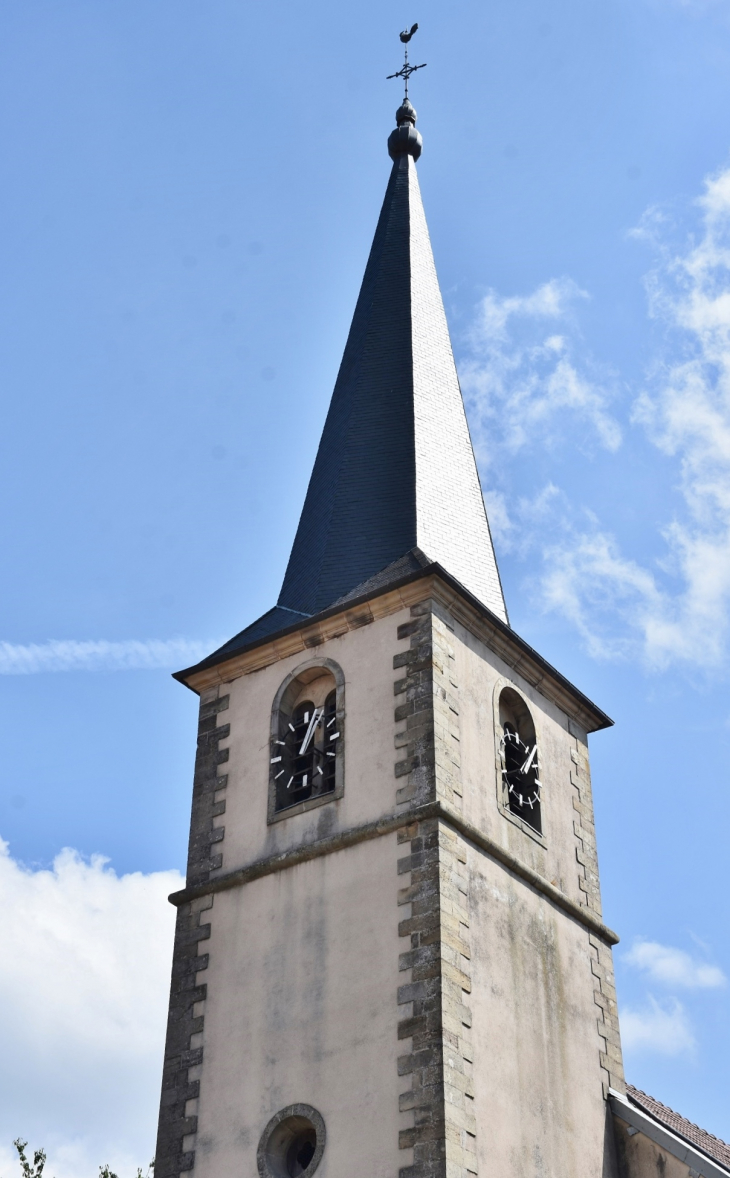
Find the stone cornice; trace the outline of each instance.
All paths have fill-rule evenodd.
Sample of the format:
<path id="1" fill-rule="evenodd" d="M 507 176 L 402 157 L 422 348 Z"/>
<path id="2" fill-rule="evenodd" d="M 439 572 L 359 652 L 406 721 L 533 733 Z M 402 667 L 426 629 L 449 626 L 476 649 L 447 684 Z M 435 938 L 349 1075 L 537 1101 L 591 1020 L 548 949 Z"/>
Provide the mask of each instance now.
<path id="1" fill-rule="evenodd" d="M 178 907 L 198 898 L 230 889 L 299 864 L 396 831 L 416 821 L 439 819 L 459 833 L 477 848 L 518 876 L 609 946 L 617 944 L 620 938 L 588 909 L 578 904 L 503 847 L 487 836 L 451 809 L 438 802 L 414 808 L 370 822 L 259 860 L 202 884 L 171 893 L 169 902 Z"/>
<path id="2" fill-rule="evenodd" d="M 174 677 L 197 693 L 211 687 L 257 671 L 291 655 L 315 648 L 327 641 L 430 598 L 436 600 L 475 636 L 482 641 L 529 684 L 537 689 L 588 732 L 610 727 L 614 722 L 512 630 L 437 564 L 430 565 L 379 592 L 333 607 L 305 623 L 299 622 L 268 639 L 263 639 L 227 656 L 213 656 L 192 668 L 176 673 Z"/>

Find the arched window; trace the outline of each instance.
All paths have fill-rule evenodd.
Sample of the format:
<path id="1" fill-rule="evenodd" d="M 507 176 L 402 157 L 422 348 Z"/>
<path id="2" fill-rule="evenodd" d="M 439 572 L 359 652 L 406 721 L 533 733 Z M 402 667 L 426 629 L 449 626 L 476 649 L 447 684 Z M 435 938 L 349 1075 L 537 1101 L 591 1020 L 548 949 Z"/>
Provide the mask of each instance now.
<path id="1" fill-rule="evenodd" d="M 499 695 L 499 743 L 502 783 L 502 800 L 504 807 L 538 833 L 542 833 L 540 760 L 535 728 L 529 709 L 521 695 L 512 688 L 505 687 Z"/>
<path id="2" fill-rule="evenodd" d="M 280 687 L 273 705 L 270 746 L 269 801 L 269 822 L 341 796 L 344 788 L 344 677 L 339 667 L 331 660 L 317 660 L 293 672 Z"/>

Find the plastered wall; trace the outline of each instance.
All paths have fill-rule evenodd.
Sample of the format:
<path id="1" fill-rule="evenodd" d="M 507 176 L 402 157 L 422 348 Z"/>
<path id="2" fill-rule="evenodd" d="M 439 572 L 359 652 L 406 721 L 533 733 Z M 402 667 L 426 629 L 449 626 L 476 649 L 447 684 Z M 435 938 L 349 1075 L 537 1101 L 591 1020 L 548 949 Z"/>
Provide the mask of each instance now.
<path id="1" fill-rule="evenodd" d="M 685 1162 L 673 1156 L 642 1133 L 629 1134 L 627 1124 L 616 1117 L 614 1121 L 616 1146 L 619 1163 L 619 1178 L 693 1178 L 693 1173 Z"/>
<path id="2" fill-rule="evenodd" d="M 558 1178 L 604 1178 L 615 1173 L 611 1138 L 606 1139 L 606 1115 L 599 1055 L 591 948 L 587 931 L 555 910 L 545 899 L 487 858 L 471 850 L 468 856 L 470 913 L 472 1034 L 475 1060 L 475 1111 L 478 1127 L 480 1173 L 515 1178 L 549 1175 Z"/>
<path id="3" fill-rule="evenodd" d="M 199 1100 L 188 1111 L 199 1116 L 199 1129 L 195 1143 L 195 1178 L 255 1177 L 258 1138 L 272 1115 L 290 1103 L 307 1102 L 322 1112 L 329 1140 L 318 1174 L 325 1178 L 353 1175 L 393 1178 L 410 1157 L 398 1148 L 398 1055 L 396 991 L 399 983 L 398 965 L 397 848 L 394 834 L 306 863 L 215 896 L 212 911 L 208 969 Z"/>

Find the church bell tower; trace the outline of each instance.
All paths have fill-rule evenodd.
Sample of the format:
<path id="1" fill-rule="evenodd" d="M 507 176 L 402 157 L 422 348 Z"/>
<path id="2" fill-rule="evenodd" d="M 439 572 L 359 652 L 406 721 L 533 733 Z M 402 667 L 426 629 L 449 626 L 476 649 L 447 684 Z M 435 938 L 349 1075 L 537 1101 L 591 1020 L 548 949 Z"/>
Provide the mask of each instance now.
<path id="1" fill-rule="evenodd" d="M 618 938 L 602 921 L 587 739 L 612 721 L 510 628 L 458 381 L 415 169 L 422 145 L 414 109 L 406 98 L 388 142 L 392 170 L 279 600 L 271 610 L 206 659 L 175 676 L 201 697 L 186 887 L 171 897 L 177 917 L 155 1178 L 464 1178 L 617 1178 L 608 1114 L 608 1090 L 624 1091 L 611 951 Z"/>

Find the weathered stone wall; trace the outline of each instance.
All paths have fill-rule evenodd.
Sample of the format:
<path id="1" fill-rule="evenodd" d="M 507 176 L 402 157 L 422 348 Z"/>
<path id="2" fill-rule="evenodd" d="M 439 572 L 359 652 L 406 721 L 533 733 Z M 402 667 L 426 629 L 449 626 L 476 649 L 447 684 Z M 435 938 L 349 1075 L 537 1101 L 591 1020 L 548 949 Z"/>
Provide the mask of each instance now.
<path id="1" fill-rule="evenodd" d="M 400 992 L 413 1000 L 413 1016 L 402 1021 L 399 1034 L 414 1033 L 412 1051 L 400 1061 L 413 1078 L 402 1098 L 402 1107 L 414 1111 L 414 1125 L 401 1134 L 401 1141 L 414 1147 L 414 1165 L 401 1178 L 476 1172 L 478 1158 L 485 1171 L 521 1176 L 535 1152 L 551 1160 L 552 1172 L 583 1178 L 612 1173 L 611 1142 L 605 1140 L 605 1095 L 623 1082 L 611 950 L 603 941 L 475 847 L 435 820 L 401 830 L 400 840 L 411 840 L 411 854 L 401 861 L 401 871 L 411 871 L 411 884 L 400 894 L 414 903 L 414 913 L 400 928 L 414 942 L 401 961 L 412 968 L 413 981 Z M 585 734 L 431 599 L 411 607 L 411 620 L 398 626 L 398 638 L 409 642 L 394 658 L 396 706 L 398 803 L 403 808 L 438 801 L 450 812 L 464 816 L 552 885 L 600 918 L 601 907 Z M 525 696 L 536 724 L 544 789 L 544 837 L 536 837 L 500 809 L 498 740 L 494 702 L 504 684 L 515 685 Z M 477 1136 L 477 1124 L 492 1123 L 497 1108 L 499 1126 Z M 472 1039 L 472 990 L 478 1012 Z M 458 1074 L 458 1095 L 451 1080 Z"/>
<path id="2" fill-rule="evenodd" d="M 354 1171 L 387 1178 L 464 1178 L 477 1173 L 523 1178 L 532 1168 L 550 1178 L 614 1178 L 615 1166 L 605 1130 L 605 1092 L 623 1085 L 610 944 L 601 913 L 585 732 L 458 620 L 435 595 L 377 617 L 365 610 L 324 642 L 311 642 L 311 656 L 332 658 L 344 672 L 347 727 L 344 794 L 327 805 L 266 824 L 270 707 L 281 681 L 309 661 L 301 648 L 220 684 L 202 697 L 187 890 L 181 897 L 163 1092 L 158 1167 L 161 1178 L 252 1173 L 261 1129 L 280 1108 L 303 1101 L 319 1109 L 327 1124 L 327 1146 L 317 1175 L 332 1178 Z M 498 741 L 494 708 L 501 682 L 520 690 L 536 723 L 544 785 L 543 836 L 534 836 L 500 808 Z"/>
<path id="3" fill-rule="evenodd" d="M 546 898 L 489 858 L 470 847 L 467 865 L 471 943 L 471 998 L 475 1076 L 475 1096 L 480 1172 L 515 1178 L 534 1173 L 563 1178 L 605 1178 L 615 1174 L 611 1139 L 606 1137 L 606 1114 L 601 1057 L 604 1042 L 598 1035 L 592 933 L 559 911 Z"/>
<path id="4" fill-rule="evenodd" d="M 399 1074 L 408 1078 L 410 1086 L 400 1094 L 400 1112 L 412 1115 L 412 1123 L 399 1132 L 399 1148 L 413 1150 L 413 1164 L 400 1166 L 400 1178 L 464 1178 L 477 1172 L 476 1118 L 474 1114 L 473 1053 L 471 1035 L 472 1016 L 467 997 L 471 991 L 468 900 L 465 867 L 467 855 L 463 840 L 438 819 L 416 822 L 399 831 L 399 840 L 410 852 L 399 861 L 398 869 L 407 881 L 399 896 L 399 904 L 411 904 L 411 915 L 400 921 L 399 934 L 410 939 L 410 948 L 400 955 L 400 969 L 410 973 L 410 980 L 399 986 L 398 1001 L 404 1012 L 398 1025 L 399 1039 L 407 1041 L 409 1049 L 398 1058 Z"/>
<path id="5" fill-rule="evenodd" d="M 411 1084 L 400 1096 L 401 1112 L 411 1115 L 412 1123 L 399 1133 L 400 1149 L 413 1148 L 413 1165 L 400 1167 L 401 1178 L 464 1178 L 477 1172 L 471 1040 L 471 1016 L 466 997 L 470 989 L 468 915 L 464 840 L 437 818 L 408 824 L 397 836 L 410 852 L 399 861 L 399 871 L 405 878 L 398 903 L 412 905 L 411 915 L 400 922 L 400 936 L 410 938 L 410 948 L 401 955 L 400 966 L 411 978 L 399 988 L 398 1000 L 404 1011 L 397 1033 L 411 1048 L 399 1058 L 399 1069 Z M 409 645 L 393 657 L 393 670 L 404 672 L 395 684 L 396 747 L 401 758 L 395 764 L 398 806 L 403 809 L 440 801 L 458 812 L 461 802 L 460 719 L 452 625 L 428 599 L 410 608 L 411 619 L 397 628 L 397 638 Z"/>
<path id="6" fill-rule="evenodd" d="M 200 1041 L 204 1022 L 206 985 L 200 978 L 208 966 L 208 956 L 201 945 L 210 936 L 210 923 L 203 918 L 213 906 L 214 897 L 205 895 L 179 907 L 177 915 L 156 1155 L 157 1178 L 174 1178 L 193 1167 L 195 1157 L 190 1143 L 197 1129 L 196 1103 L 199 1092 L 199 1072 L 202 1056 Z M 189 886 L 209 881 L 211 871 L 222 866 L 222 854 L 212 850 L 223 838 L 224 830 L 215 821 L 225 810 L 225 801 L 220 800 L 227 786 L 227 776 L 220 776 L 219 767 L 227 761 L 229 755 L 218 743 L 230 734 L 230 724 L 219 723 L 220 715 L 228 709 L 229 697 L 215 688 L 201 696 L 190 831 L 187 880 Z"/>

